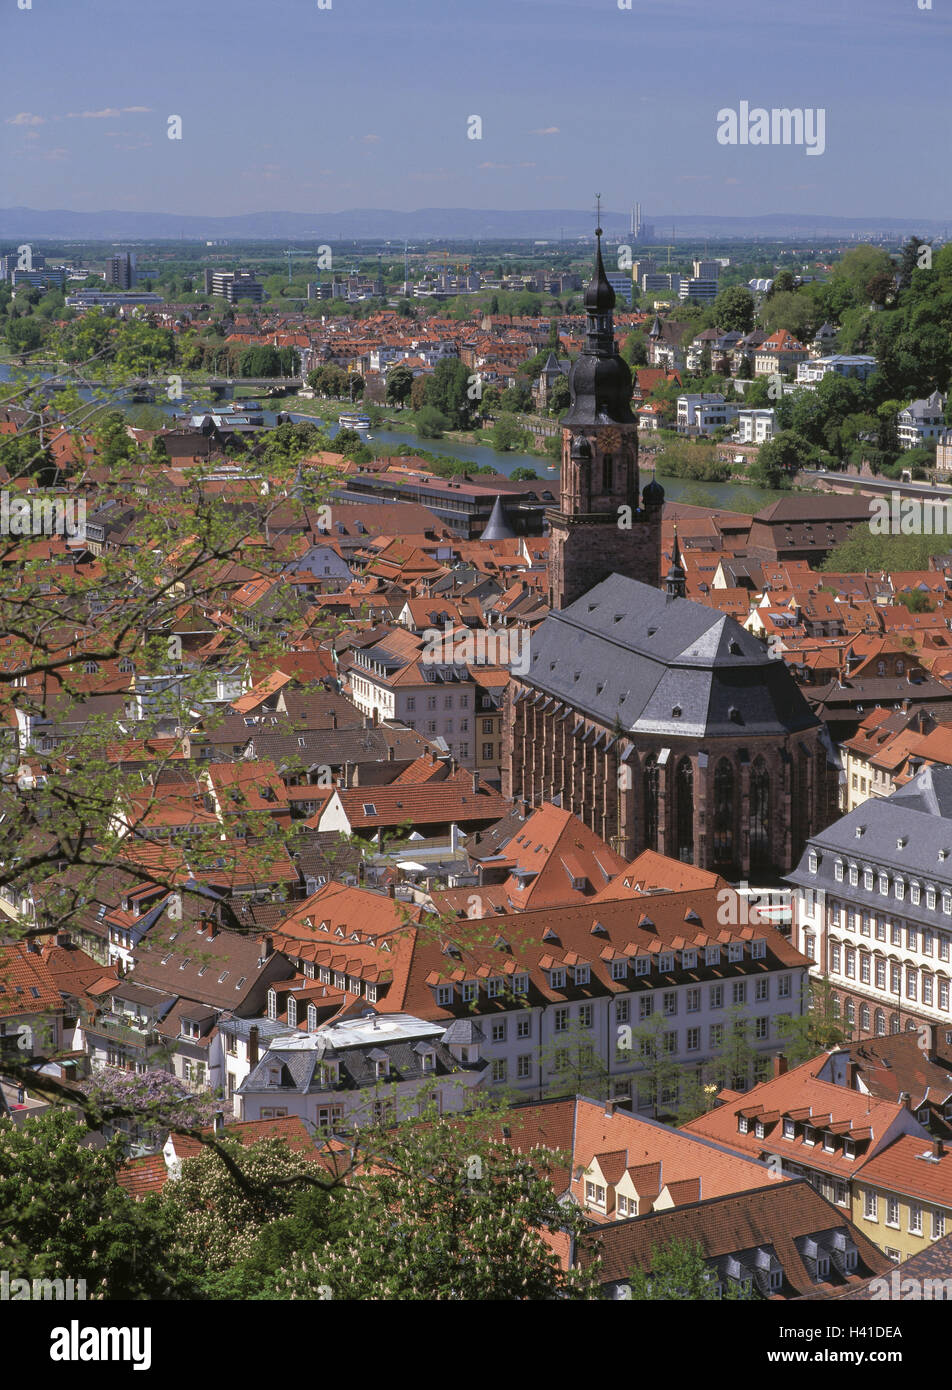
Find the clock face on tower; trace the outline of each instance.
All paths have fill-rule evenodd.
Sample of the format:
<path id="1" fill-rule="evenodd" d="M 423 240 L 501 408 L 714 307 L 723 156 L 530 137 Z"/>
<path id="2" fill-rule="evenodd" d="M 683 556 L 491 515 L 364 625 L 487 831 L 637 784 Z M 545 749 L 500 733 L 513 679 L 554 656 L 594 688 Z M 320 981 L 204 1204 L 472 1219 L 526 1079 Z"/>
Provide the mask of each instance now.
<path id="1" fill-rule="evenodd" d="M 609 428 L 601 432 L 599 438 L 599 443 L 602 449 L 606 453 L 610 453 L 618 450 L 621 445 L 621 434 L 619 430 L 615 428 Z"/>

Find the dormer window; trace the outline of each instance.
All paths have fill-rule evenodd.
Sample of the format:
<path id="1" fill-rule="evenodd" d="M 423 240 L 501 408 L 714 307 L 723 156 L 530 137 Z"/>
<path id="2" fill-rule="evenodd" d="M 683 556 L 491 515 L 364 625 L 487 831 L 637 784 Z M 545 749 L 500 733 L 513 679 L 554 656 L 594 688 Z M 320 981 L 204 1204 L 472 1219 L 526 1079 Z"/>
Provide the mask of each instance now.
<path id="1" fill-rule="evenodd" d="M 783 1138 L 787 1140 L 793 1140 L 795 1137 L 795 1123 L 793 1119 L 785 1117 L 783 1121 Z"/>
<path id="2" fill-rule="evenodd" d="M 709 966 L 720 964 L 720 948 L 717 946 L 707 946 L 705 949 L 705 964 Z"/>
<path id="3" fill-rule="evenodd" d="M 550 969 L 550 986 L 554 989 L 564 989 L 566 985 L 566 970 L 562 967 Z"/>
<path id="4" fill-rule="evenodd" d="M 528 973 L 522 972 L 514 976 L 512 980 L 512 988 L 515 995 L 523 995 L 528 993 L 529 983 L 529 978 Z"/>
<path id="5" fill-rule="evenodd" d="M 682 952 L 682 968 L 687 969 L 695 968 L 697 964 L 697 949 L 687 949 Z"/>
<path id="6" fill-rule="evenodd" d="M 728 944 L 728 958 L 729 962 L 736 962 L 743 960 L 743 944 L 739 942 L 733 942 Z"/>
<path id="7" fill-rule="evenodd" d="M 611 964 L 611 978 L 616 981 L 621 981 L 625 980 L 627 976 L 628 964 L 627 959 L 613 961 Z"/>
<path id="8" fill-rule="evenodd" d="M 844 864 L 842 859 L 836 858 L 834 865 L 834 877 L 837 882 L 842 882 L 844 877 Z"/>
<path id="9" fill-rule="evenodd" d="M 766 939 L 756 939 L 751 944 L 751 957 L 754 959 L 761 959 L 766 957 Z"/>
<path id="10" fill-rule="evenodd" d="M 385 1058 L 377 1058 L 374 1063 L 375 1069 L 375 1078 L 378 1080 L 386 1079 L 389 1073 L 389 1061 Z"/>
<path id="11" fill-rule="evenodd" d="M 872 869 L 866 868 L 864 871 L 864 889 L 869 892 L 873 891 L 874 885 L 874 874 Z"/>
<path id="12" fill-rule="evenodd" d="M 835 1143 L 834 1142 L 834 1135 L 829 1131 L 827 1130 L 823 1132 L 823 1148 L 824 1152 L 830 1153 L 834 1152 Z"/>
<path id="13" fill-rule="evenodd" d="M 297 1001 L 293 996 L 289 996 L 287 1006 L 287 1021 L 290 1026 L 296 1026 L 297 1022 Z"/>
<path id="14" fill-rule="evenodd" d="M 810 850 L 808 857 L 808 867 L 810 872 L 814 874 L 818 871 L 818 856 L 814 850 Z"/>
<path id="15" fill-rule="evenodd" d="M 635 976 L 643 976 L 650 973 L 651 965 L 650 957 L 643 955 L 635 956 L 634 965 Z"/>
<path id="16" fill-rule="evenodd" d="M 674 968 L 674 953 L 662 953 L 659 958 L 658 967 L 661 972 L 671 972 Z"/>
<path id="17" fill-rule="evenodd" d="M 738 1118 L 738 1132 L 742 1134 L 747 1134 L 749 1131 L 749 1121 L 747 1116 L 739 1115 Z"/>
<path id="18" fill-rule="evenodd" d="M 477 997 L 477 983 L 474 981 L 467 981 L 462 984 L 461 991 L 461 997 L 464 1002 L 473 1002 Z"/>
<path id="19" fill-rule="evenodd" d="M 844 1156 L 848 1161 L 856 1158 L 856 1148 L 855 1141 L 848 1138 L 844 1140 Z"/>
<path id="20" fill-rule="evenodd" d="M 765 1126 L 762 1120 L 758 1119 L 755 1123 L 755 1134 L 758 1139 L 763 1139 L 765 1136 Z"/>
<path id="21" fill-rule="evenodd" d="M 277 992 L 273 989 L 269 989 L 267 998 L 268 1002 L 268 1018 L 273 1021 L 277 1020 L 278 1013 L 277 1000 Z"/>
<path id="22" fill-rule="evenodd" d="M 590 983 L 590 966 L 586 964 L 584 965 L 575 965 L 573 975 L 575 985 L 584 985 Z"/>
<path id="23" fill-rule="evenodd" d="M 905 882 L 902 878 L 898 877 L 894 880 L 894 893 L 896 900 L 901 901 L 904 899 L 905 893 Z"/>
<path id="24" fill-rule="evenodd" d="M 309 1004 L 307 1010 L 307 1025 L 308 1031 L 316 1031 L 318 1026 L 317 1009 L 314 1004 Z"/>
<path id="25" fill-rule="evenodd" d="M 491 977 L 487 983 L 487 994 L 489 998 L 495 998 L 503 993 L 504 982 L 501 977 Z"/>

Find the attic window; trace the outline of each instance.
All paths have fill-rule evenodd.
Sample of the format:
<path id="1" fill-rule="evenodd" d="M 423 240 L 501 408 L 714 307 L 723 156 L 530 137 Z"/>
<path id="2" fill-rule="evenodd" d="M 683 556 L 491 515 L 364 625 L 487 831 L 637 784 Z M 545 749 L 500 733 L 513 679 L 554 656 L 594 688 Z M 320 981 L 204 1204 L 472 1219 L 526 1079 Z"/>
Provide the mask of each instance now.
<path id="1" fill-rule="evenodd" d="M 679 704 L 672 707 L 672 717 L 676 718 L 680 718 L 682 715 L 682 708 Z"/>
<path id="2" fill-rule="evenodd" d="M 736 640 L 731 640 L 728 649 L 730 655 L 742 655 L 742 649 Z"/>
<path id="3" fill-rule="evenodd" d="M 363 813 L 366 815 L 377 815 L 375 804 L 371 803 L 365 803 L 363 806 Z"/>
<path id="4" fill-rule="evenodd" d="M 657 626 L 652 626 L 647 629 L 647 636 L 652 637 L 657 631 Z"/>
<path id="5" fill-rule="evenodd" d="M 743 724 L 744 720 L 741 712 L 739 708 L 735 706 L 731 706 L 728 711 L 728 717 L 730 721 L 739 724 Z"/>

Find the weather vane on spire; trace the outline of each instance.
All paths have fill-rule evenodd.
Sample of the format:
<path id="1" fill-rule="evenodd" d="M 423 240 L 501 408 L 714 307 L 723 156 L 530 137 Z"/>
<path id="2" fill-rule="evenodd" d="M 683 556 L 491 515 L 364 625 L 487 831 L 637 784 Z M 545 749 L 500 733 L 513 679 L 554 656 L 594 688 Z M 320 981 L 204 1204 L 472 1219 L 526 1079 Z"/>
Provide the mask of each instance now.
<path id="1" fill-rule="evenodd" d="M 600 213 L 600 193 L 596 195 L 596 236 L 599 237 L 602 233 Z"/>

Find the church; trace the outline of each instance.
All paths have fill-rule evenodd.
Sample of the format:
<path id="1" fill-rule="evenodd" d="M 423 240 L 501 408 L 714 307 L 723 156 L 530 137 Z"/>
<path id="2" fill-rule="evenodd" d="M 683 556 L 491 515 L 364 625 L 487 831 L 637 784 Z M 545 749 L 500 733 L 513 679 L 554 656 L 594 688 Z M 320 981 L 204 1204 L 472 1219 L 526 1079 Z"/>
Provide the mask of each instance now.
<path id="1" fill-rule="evenodd" d="M 605 274 L 597 228 L 594 277 L 585 291 L 586 345 L 569 372 L 570 406 L 563 419 L 561 483 L 558 507 L 549 512 L 549 614 L 531 638 L 528 671 L 513 675 L 506 693 L 503 792 L 534 807 L 551 800 L 572 812 L 627 860 L 647 849 L 738 879 L 776 880 L 797 865 L 807 839 L 835 819 L 838 771 L 827 731 L 811 710 L 783 661 L 770 659 L 764 646 L 730 617 L 686 599 L 683 572 L 675 559 L 660 589 L 662 488 L 654 481 L 639 494 L 637 422 L 631 412 L 632 374 L 615 346 L 613 311 L 616 296 Z"/>

